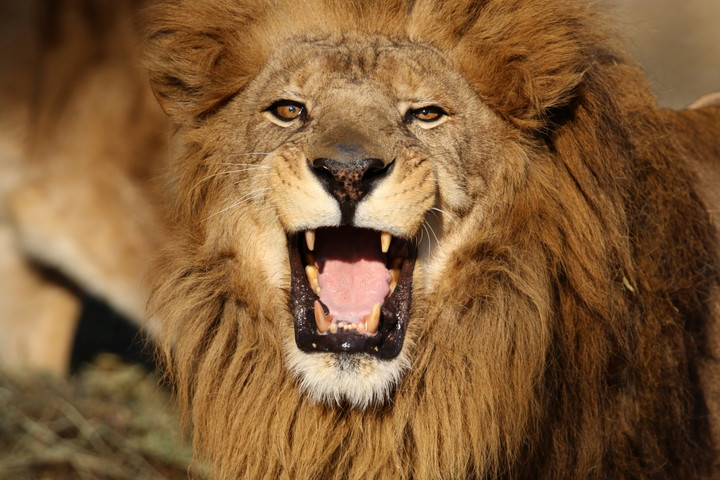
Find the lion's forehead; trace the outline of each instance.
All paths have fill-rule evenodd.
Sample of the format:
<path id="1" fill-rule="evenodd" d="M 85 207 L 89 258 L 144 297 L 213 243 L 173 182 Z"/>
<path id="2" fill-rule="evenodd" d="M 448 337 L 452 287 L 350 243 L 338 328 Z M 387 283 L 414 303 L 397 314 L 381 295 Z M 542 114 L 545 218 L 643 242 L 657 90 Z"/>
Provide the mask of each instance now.
<path id="1" fill-rule="evenodd" d="M 336 93 L 368 88 L 396 97 L 404 97 L 410 95 L 428 95 L 430 88 L 441 84 L 438 80 L 455 74 L 456 70 L 448 56 L 430 45 L 381 39 L 377 37 L 366 37 L 338 42 L 331 42 L 327 40 L 306 40 L 277 49 L 266 68 L 268 83 L 282 83 L 300 92 L 321 89 L 326 92 L 333 88 Z"/>

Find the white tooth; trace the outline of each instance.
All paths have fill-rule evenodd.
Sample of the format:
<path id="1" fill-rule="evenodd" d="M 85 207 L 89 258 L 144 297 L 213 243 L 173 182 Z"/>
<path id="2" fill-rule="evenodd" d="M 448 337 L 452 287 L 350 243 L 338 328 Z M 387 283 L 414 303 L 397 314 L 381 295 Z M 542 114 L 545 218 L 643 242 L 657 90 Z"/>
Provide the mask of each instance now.
<path id="1" fill-rule="evenodd" d="M 306 275 L 310 284 L 311 288 L 317 293 L 319 293 L 320 289 L 318 282 L 318 276 L 319 272 L 318 268 L 313 265 L 307 265 L 305 268 Z"/>
<path id="2" fill-rule="evenodd" d="M 357 325 L 357 331 L 361 333 L 365 333 L 367 329 L 365 323 L 360 323 L 358 324 Z"/>
<path id="3" fill-rule="evenodd" d="M 393 281 L 396 283 L 398 283 L 400 278 L 400 273 L 401 273 L 399 269 L 390 269 L 391 281 Z"/>
<path id="4" fill-rule="evenodd" d="M 331 333 L 336 333 L 338 329 L 338 325 L 335 323 L 331 323 L 329 327 Z"/>
<path id="5" fill-rule="evenodd" d="M 314 303 L 314 312 L 316 324 L 319 332 L 322 333 L 326 333 L 331 323 L 325 315 L 320 302 L 316 300 Z"/>
<path id="6" fill-rule="evenodd" d="M 315 238 L 316 234 L 315 230 L 306 230 L 305 233 L 306 244 L 309 251 L 314 251 L 315 242 Z"/>
<path id="7" fill-rule="evenodd" d="M 371 313 L 367 316 L 366 326 L 367 332 L 373 334 L 377 332 L 379 327 L 381 304 L 377 302 L 373 307 Z"/>
<path id="8" fill-rule="evenodd" d="M 391 244 L 392 236 L 391 234 L 386 232 L 382 232 L 381 235 L 381 249 L 383 253 L 387 253 Z"/>
<path id="9" fill-rule="evenodd" d="M 397 286 L 397 282 L 393 280 L 389 283 L 389 291 L 388 296 L 392 295 Z"/>
<path id="10" fill-rule="evenodd" d="M 400 270 L 398 269 L 390 269 L 389 271 L 391 278 L 389 284 L 389 291 L 388 296 L 392 295 L 395 289 L 396 288 L 400 278 Z"/>

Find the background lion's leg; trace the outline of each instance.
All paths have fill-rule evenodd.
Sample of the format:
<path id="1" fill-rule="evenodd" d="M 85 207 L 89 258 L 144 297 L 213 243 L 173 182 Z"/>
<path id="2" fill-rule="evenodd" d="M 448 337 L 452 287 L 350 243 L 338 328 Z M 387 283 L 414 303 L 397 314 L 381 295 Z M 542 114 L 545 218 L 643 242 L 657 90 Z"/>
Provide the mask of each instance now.
<path id="1" fill-rule="evenodd" d="M 7 225 L 0 225 L 0 276 L 3 280 L 3 290 L 0 296 L 0 362 L 4 369 L 14 370 L 22 368 L 27 368 L 62 374 L 68 372 L 71 348 L 80 311 L 80 300 L 72 288 L 53 275 L 31 264 L 17 248 L 13 234 Z"/>
<path id="2" fill-rule="evenodd" d="M 93 169 L 78 165 L 67 166 L 63 161 L 57 169 L 45 162 L 42 174 L 25 182 L 21 187 L 8 196 L 8 210 L 21 249 L 29 257 L 60 272 L 85 292 L 107 301 L 114 309 L 139 325 L 144 314 L 146 294 L 143 288 L 143 280 L 149 262 L 159 245 L 159 225 L 150 202 L 123 172 L 112 165 L 99 165 Z M 85 172 L 81 179 L 74 173 L 82 168 Z"/>

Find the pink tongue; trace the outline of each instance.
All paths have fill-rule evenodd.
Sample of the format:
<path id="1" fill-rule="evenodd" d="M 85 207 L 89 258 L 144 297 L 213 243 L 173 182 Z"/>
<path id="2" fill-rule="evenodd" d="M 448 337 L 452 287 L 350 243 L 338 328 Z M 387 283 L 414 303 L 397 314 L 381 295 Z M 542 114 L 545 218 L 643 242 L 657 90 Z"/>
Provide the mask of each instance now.
<path id="1" fill-rule="evenodd" d="M 369 314 L 375 303 L 382 303 L 389 292 L 390 275 L 381 252 L 379 234 L 373 231 L 350 228 L 342 228 L 337 230 L 318 231 L 315 251 L 319 270 L 318 282 L 321 289 L 319 296 L 322 303 L 328 307 L 330 315 L 334 316 L 336 320 L 343 320 L 356 323 Z"/>

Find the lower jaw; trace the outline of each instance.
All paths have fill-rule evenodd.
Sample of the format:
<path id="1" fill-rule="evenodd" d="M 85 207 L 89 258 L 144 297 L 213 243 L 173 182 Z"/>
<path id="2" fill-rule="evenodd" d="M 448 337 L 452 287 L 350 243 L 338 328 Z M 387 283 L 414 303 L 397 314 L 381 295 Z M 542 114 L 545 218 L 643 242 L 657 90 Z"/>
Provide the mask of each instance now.
<path id="1" fill-rule="evenodd" d="M 294 317 L 295 337 L 297 348 L 307 353 L 318 353 L 322 352 L 356 354 L 365 354 L 387 360 L 397 357 L 402 349 L 411 309 L 412 280 L 415 261 L 415 249 L 408 246 L 409 254 L 403 259 L 399 281 L 392 294 L 386 298 L 380 309 L 380 322 L 377 333 L 371 335 L 352 330 L 320 333 L 316 327 L 314 305 L 319 298 L 310 286 L 304 274 L 300 242 L 297 236 L 291 236 L 289 240 L 291 275 L 291 308 Z"/>

